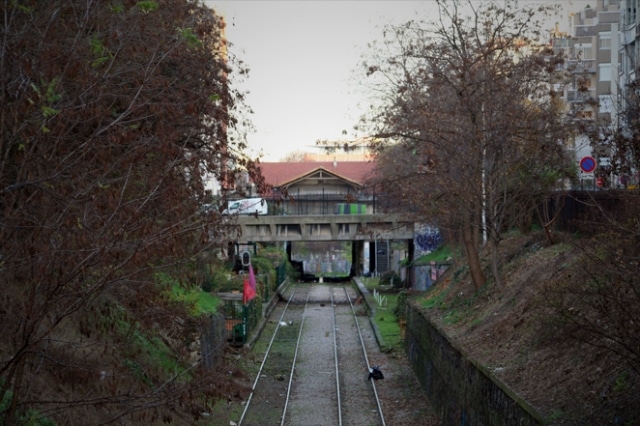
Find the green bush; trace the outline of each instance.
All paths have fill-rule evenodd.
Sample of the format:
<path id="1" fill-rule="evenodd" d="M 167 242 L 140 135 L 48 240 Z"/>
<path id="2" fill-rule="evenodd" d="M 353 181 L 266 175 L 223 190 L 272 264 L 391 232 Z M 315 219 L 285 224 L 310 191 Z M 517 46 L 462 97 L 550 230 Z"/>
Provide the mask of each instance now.
<path id="1" fill-rule="evenodd" d="M 405 319 L 406 313 L 406 308 L 408 293 L 405 289 L 399 293 L 396 301 L 396 305 L 393 310 L 393 312 L 398 321 Z"/>
<path id="2" fill-rule="evenodd" d="M 228 291 L 235 287 L 230 270 L 221 267 L 211 271 L 210 275 L 211 279 L 211 288 L 208 292 L 221 292 Z"/>
<path id="3" fill-rule="evenodd" d="M 394 288 L 401 288 L 405 286 L 400 276 L 394 271 L 388 271 L 381 275 L 379 285 L 386 286 L 393 285 Z"/>
<path id="4" fill-rule="evenodd" d="M 263 283 L 267 289 L 274 290 L 275 286 L 276 276 L 276 270 L 272 259 L 259 256 L 252 257 L 252 265 L 255 273 Z"/>
<path id="5" fill-rule="evenodd" d="M 203 291 L 208 293 L 213 291 L 215 287 L 215 282 L 211 272 L 210 271 L 206 271 L 203 276 L 202 281 L 200 286 Z"/>

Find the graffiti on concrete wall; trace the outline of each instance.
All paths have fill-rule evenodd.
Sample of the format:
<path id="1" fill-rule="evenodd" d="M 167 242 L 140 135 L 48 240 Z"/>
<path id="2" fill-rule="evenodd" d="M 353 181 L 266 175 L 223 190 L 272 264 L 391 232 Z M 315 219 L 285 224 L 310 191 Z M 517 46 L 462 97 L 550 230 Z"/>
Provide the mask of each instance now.
<path id="1" fill-rule="evenodd" d="M 424 225 L 416 230 L 415 240 L 416 258 L 421 255 L 430 253 L 438 248 L 442 242 L 442 236 L 439 229 L 435 226 L 429 225 Z"/>
<path id="2" fill-rule="evenodd" d="M 424 223 L 421 227 L 417 227 L 414 240 L 415 253 L 413 258 L 418 258 L 423 255 L 431 253 L 439 247 L 443 242 L 442 235 L 438 227 Z M 412 286 L 415 290 L 424 291 L 428 289 L 447 269 L 447 265 L 441 264 L 431 261 L 429 264 L 413 266 L 413 281 Z"/>
<path id="3" fill-rule="evenodd" d="M 416 290 L 420 291 L 424 291 L 430 288 L 433 283 L 437 280 L 445 273 L 449 266 L 447 263 L 439 263 L 432 261 L 427 265 L 417 265 L 413 267 L 414 275 L 414 282 L 412 287 Z"/>

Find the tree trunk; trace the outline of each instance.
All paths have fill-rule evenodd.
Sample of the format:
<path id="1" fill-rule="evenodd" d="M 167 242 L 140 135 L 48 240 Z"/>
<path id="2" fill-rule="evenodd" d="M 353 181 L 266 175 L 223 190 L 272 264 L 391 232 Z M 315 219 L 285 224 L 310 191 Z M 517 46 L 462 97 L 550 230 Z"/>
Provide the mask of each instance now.
<path id="1" fill-rule="evenodd" d="M 463 238 L 467 259 L 474 288 L 477 290 L 485 283 L 485 277 L 481 265 L 479 257 L 477 241 L 477 237 L 474 237 L 474 229 L 469 220 L 467 222 L 464 226 L 463 231 Z"/>
<path id="2" fill-rule="evenodd" d="M 491 254 L 492 260 L 491 265 L 492 263 L 492 273 L 497 287 L 502 289 L 503 284 L 501 279 L 500 270 L 500 262 L 499 249 L 498 245 L 499 245 L 498 241 L 492 240 Z"/>

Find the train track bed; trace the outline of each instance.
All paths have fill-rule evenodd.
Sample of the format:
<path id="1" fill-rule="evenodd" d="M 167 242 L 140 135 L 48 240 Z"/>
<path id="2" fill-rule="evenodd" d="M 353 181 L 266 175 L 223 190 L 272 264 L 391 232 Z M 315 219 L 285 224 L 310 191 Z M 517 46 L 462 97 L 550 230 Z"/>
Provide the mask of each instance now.
<path id="1" fill-rule="evenodd" d="M 293 285 L 287 290 L 283 301 L 276 304 L 262 332 L 249 351 L 238 358 L 238 363 L 248 365 L 248 381 L 254 384 L 249 397 L 220 408 L 219 413 L 211 415 L 219 422 L 205 424 L 226 425 L 310 426 L 317 425 L 351 425 L 436 426 L 441 424 L 403 353 L 399 350 L 388 353 L 381 352 L 364 305 L 354 303 L 357 293 L 351 284 L 303 284 Z M 369 382 L 368 373 L 367 366 L 379 365 L 385 379 Z M 368 360 L 364 360 L 362 345 L 366 351 Z M 353 310 L 349 304 L 349 299 L 353 304 Z"/>
<path id="2" fill-rule="evenodd" d="M 239 425 L 363 425 L 385 425 L 383 412 L 375 387 L 375 380 L 368 379 L 369 369 L 365 339 L 374 339 L 368 321 L 358 321 L 357 313 L 363 311 L 351 305 L 357 294 L 351 285 L 321 285 L 301 284 L 290 289 L 285 302 L 279 303 L 271 314 L 269 323 L 254 347 L 254 353 L 263 355 L 263 359 L 260 370 L 256 375 L 251 395 L 247 401 Z"/>
<path id="3" fill-rule="evenodd" d="M 259 371 L 254 379 L 253 390 L 245 406 L 241 420 L 239 424 L 248 425 L 279 425 L 289 396 L 289 382 L 292 367 L 298 344 L 300 329 L 300 319 L 304 312 L 307 298 L 311 289 L 311 286 L 297 286 L 290 291 L 287 303 L 279 303 L 272 312 L 268 323 L 254 347 L 254 352 L 263 356 Z"/>
<path id="4" fill-rule="evenodd" d="M 358 296 L 353 288 L 347 287 L 349 298 L 343 301 L 339 296 L 334 298 L 336 325 L 336 332 L 338 344 L 338 358 L 340 366 L 340 384 L 342 408 L 342 425 L 377 425 L 382 423 L 376 402 L 372 397 L 377 393 L 377 382 L 375 393 L 368 379 L 368 370 L 363 368 L 369 363 L 370 351 L 377 351 L 377 346 L 367 348 L 367 359 L 364 359 L 362 343 L 367 347 L 367 340 L 376 343 L 366 315 L 366 310 L 360 305 L 352 305 Z M 361 334 L 363 342 L 359 339 Z"/>

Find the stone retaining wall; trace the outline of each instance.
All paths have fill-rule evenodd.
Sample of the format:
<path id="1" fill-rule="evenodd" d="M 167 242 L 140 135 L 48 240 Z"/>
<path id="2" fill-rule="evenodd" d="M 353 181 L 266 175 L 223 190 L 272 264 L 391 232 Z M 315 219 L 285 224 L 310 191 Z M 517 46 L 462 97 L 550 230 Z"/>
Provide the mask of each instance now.
<path id="1" fill-rule="evenodd" d="M 523 426 L 543 424 L 542 417 L 522 399 L 484 367 L 477 365 L 450 342 L 443 333 L 426 318 L 412 302 L 408 300 L 407 313 L 407 324 L 405 340 L 405 349 L 418 379 L 425 390 L 433 406 L 438 410 L 443 425 L 462 425 L 467 426 L 476 425 L 507 426 L 519 425 Z"/>

